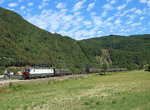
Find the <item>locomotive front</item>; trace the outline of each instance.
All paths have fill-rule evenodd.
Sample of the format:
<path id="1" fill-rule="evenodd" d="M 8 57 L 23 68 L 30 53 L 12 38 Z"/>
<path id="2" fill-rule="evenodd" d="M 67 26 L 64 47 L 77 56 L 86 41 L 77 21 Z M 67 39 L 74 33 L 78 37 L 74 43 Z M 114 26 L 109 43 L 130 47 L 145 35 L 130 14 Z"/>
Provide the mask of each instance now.
<path id="1" fill-rule="evenodd" d="M 29 78 L 30 74 L 30 69 L 32 68 L 29 67 L 27 68 L 25 68 L 23 74 L 24 78 Z"/>

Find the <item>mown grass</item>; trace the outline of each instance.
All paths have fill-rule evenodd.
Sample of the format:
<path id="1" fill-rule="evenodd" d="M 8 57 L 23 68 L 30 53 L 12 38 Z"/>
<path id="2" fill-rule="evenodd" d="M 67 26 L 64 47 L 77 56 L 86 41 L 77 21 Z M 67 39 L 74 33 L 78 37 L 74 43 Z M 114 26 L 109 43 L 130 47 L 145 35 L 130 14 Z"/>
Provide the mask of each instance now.
<path id="1" fill-rule="evenodd" d="M 10 87 L 6 87 L 0 88 L 0 109 L 9 110 L 38 110 L 75 110 L 132 110 L 149 110 L 150 108 L 150 74 L 149 72 L 139 71 L 133 71 L 129 72 L 109 73 L 106 73 L 108 74 L 102 76 L 98 75 L 88 75 L 85 77 L 81 77 L 69 78 L 62 81 L 55 80 L 51 81 L 47 84 L 39 85 L 34 85 L 30 84 L 26 85 L 15 85 L 11 84 Z"/>

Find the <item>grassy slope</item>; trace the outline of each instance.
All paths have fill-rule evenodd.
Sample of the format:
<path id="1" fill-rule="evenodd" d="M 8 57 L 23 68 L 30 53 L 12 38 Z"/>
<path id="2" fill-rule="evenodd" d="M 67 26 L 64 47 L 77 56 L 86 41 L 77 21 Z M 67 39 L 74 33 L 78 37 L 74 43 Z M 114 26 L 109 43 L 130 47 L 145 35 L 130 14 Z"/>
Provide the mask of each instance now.
<path id="1" fill-rule="evenodd" d="M 10 89 L 11 88 L 5 88 L 5 91 L 10 91 L 0 95 L 1 102 L 0 105 L 0 109 L 39 109 L 50 110 L 48 109 L 56 110 L 54 109 L 61 110 L 85 110 L 89 109 L 94 110 L 92 109 L 119 110 L 131 110 L 129 109 L 138 110 L 146 110 L 150 109 L 150 84 L 149 86 L 150 80 L 150 74 L 149 72 L 137 71 L 133 71 L 131 72 L 111 73 L 107 73 L 107 76 L 92 75 L 88 75 L 87 77 L 76 78 L 72 78 L 64 81 L 58 82 L 59 81 L 54 81 L 49 84 L 35 86 L 31 85 L 21 86 L 19 87 L 18 91 Z M 4 87 L 0 89 L 2 91 L 3 88 L 3 92 L 4 91 Z"/>

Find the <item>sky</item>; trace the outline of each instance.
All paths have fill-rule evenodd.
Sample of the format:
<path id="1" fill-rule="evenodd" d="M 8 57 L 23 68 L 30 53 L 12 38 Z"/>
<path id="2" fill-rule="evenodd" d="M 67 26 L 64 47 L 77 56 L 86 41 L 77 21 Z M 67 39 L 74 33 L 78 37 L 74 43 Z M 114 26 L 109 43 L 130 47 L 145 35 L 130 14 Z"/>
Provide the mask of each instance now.
<path id="1" fill-rule="evenodd" d="M 35 25 L 52 33 L 58 33 L 64 36 L 68 36 L 78 40 L 91 38 L 96 37 L 111 35 L 125 35 L 125 36 L 141 34 L 150 34 L 150 0 L 0 0 L 0 7 L 15 11 L 16 12 L 21 15 L 24 19 Z"/>

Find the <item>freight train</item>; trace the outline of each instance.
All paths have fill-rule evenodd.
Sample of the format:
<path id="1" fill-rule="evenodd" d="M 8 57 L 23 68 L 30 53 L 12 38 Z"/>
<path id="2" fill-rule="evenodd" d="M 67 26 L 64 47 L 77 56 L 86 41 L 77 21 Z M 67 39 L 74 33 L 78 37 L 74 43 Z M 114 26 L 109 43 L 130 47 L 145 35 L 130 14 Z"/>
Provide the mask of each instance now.
<path id="1" fill-rule="evenodd" d="M 61 69 L 47 68 L 36 68 L 28 67 L 24 69 L 23 76 L 25 79 L 38 78 L 45 77 L 58 76 L 69 75 L 73 74 L 68 70 L 70 69 Z M 105 72 L 103 69 L 96 69 L 86 68 L 86 72 L 83 73 L 101 73 Z M 114 69 L 110 69 L 106 72 L 115 72 L 123 71 L 127 71 L 127 69 L 125 68 L 112 68 Z"/>

